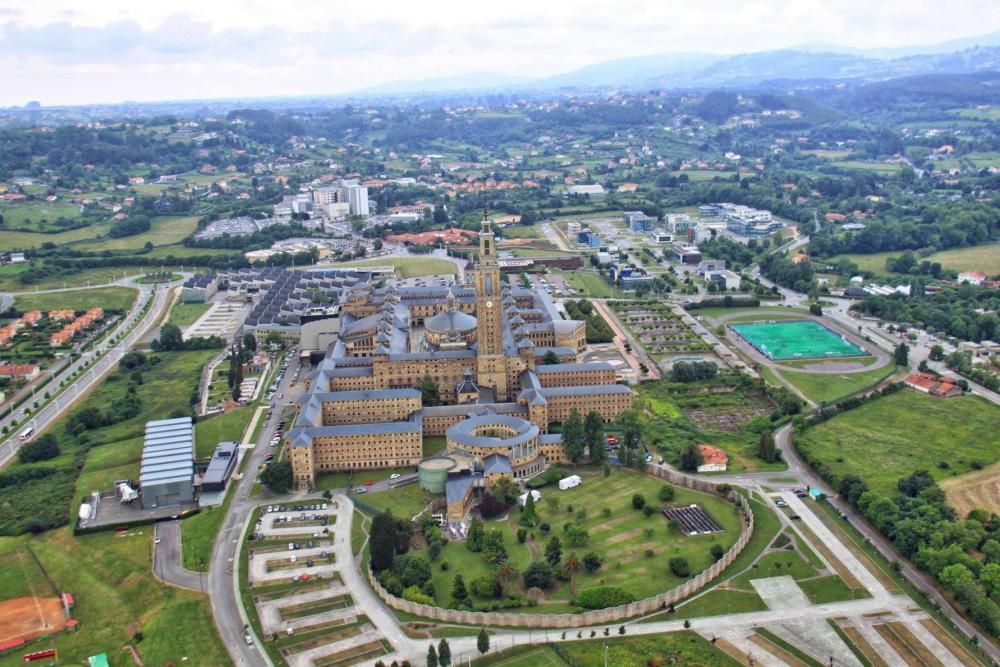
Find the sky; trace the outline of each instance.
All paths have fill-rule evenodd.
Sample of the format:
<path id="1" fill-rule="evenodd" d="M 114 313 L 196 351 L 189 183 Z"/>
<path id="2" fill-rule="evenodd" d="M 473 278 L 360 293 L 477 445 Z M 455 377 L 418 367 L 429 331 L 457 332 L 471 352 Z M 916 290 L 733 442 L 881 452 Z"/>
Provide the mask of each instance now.
<path id="1" fill-rule="evenodd" d="M 532 77 L 551 75 L 614 58 L 675 52 L 702 51 L 727 54 L 768 50 L 818 42 L 861 48 L 921 46 L 1000 30 L 995 0 L 715 0 L 711 2 L 623 0 L 505 0 L 499 3 L 470 0 L 383 0 L 376 2 L 332 0 L 172 0 L 163 3 L 126 0 L 0 0 L 0 106 L 20 105 L 34 99 L 46 105 L 189 99 L 340 94 L 400 79 L 415 81 L 482 72 Z"/>

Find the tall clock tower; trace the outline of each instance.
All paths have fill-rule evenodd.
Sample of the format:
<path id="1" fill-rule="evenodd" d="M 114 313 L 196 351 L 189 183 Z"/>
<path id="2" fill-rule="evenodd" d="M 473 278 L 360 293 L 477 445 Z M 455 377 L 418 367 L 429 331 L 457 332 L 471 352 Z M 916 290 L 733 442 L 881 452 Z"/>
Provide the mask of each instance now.
<path id="1" fill-rule="evenodd" d="M 495 240 L 490 221 L 484 211 L 481 229 L 479 236 L 480 246 L 479 260 L 476 269 L 476 285 L 477 305 L 476 309 L 478 346 L 477 365 L 477 381 L 479 385 L 494 388 L 497 400 L 503 401 L 507 400 L 507 384 L 506 361 L 503 348 L 502 313 L 500 273 L 497 265 Z"/>

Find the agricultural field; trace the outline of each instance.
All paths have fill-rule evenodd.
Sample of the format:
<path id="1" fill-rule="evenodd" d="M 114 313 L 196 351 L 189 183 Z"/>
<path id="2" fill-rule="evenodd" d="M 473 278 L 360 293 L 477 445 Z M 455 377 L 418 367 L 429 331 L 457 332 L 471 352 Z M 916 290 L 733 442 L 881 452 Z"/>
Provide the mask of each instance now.
<path id="1" fill-rule="evenodd" d="M 16 297 L 14 301 L 14 308 L 20 311 L 36 309 L 46 312 L 54 309 L 67 308 L 79 312 L 95 307 L 101 307 L 106 312 L 114 312 L 125 313 L 131 308 L 137 295 L 136 290 L 128 287 L 112 286 L 85 290 L 36 294 L 23 294 Z"/>
<path id="2" fill-rule="evenodd" d="M 79 632 L 55 635 L 33 647 L 58 649 L 61 664 L 85 664 L 88 656 L 108 652 L 114 666 L 126 664 L 125 646 L 132 645 L 145 664 L 168 664 L 215 665 L 228 663 L 228 655 L 216 631 L 206 597 L 159 583 L 153 575 L 151 559 L 153 531 L 151 527 L 142 527 L 123 534 L 104 533 L 76 538 L 67 527 L 28 537 L 0 538 L 0 555 L 19 548 L 30 541 L 31 548 L 59 590 L 72 593 L 77 603 L 72 615 L 81 623 Z M 21 651 L 0 655 L 0 667 L 23 665 Z"/>
<path id="3" fill-rule="evenodd" d="M 612 301 L 608 305 L 646 351 L 653 355 L 673 354 L 711 350 L 711 347 L 702 341 L 670 306 L 656 301 Z"/>
<path id="4" fill-rule="evenodd" d="M 563 492 L 550 485 L 540 489 L 543 499 L 536 504 L 539 525 L 551 524 L 551 532 L 532 527 L 524 544 L 518 542 L 520 511 L 516 509 L 503 518 L 485 522 L 485 529 L 500 529 L 512 564 L 521 572 L 534 560 L 538 560 L 553 536 L 561 537 L 563 559 L 573 551 L 581 558 L 591 550 L 601 556 L 604 565 L 596 573 L 580 572 L 573 583 L 576 592 L 591 586 L 618 586 L 640 599 L 671 589 L 690 577 L 678 577 L 667 568 L 667 560 L 676 557 L 686 558 L 692 576 L 706 568 L 713 562 L 709 548 L 717 544 L 728 550 L 740 533 L 740 520 L 733 505 L 716 496 L 675 487 L 675 499 L 665 503 L 658 500 L 657 493 L 667 483 L 656 478 L 625 469 L 613 469 L 606 479 L 599 470 L 575 470 L 584 480 L 580 486 Z M 448 571 L 432 566 L 436 603 L 448 606 L 455 572 L 461 572 L 467 583 L 488 573 L 489 566 L 482 554 L 469 551 L 464 543 L 450 543 L 442 549 L 439 561 L 449 563 Z M 686 506 L 694 503 L 701 505 L 724 528 L 724 532 L 697 536 L 686 536 L 672 528 L 659 510 L 663 506 Z M 559 613 L 577 610 L 569 582 L 560 582 L 544 594 L 546 611 Z M 586 543 L 575 547 L 569 545 L 562 526 L 569 522 L 586 529 L 590 537 Z M 641 494 L 656 510 L 650 517 L 632 507 L 633 494 Z M 600 497 L 595 499 L 593 487 L 600 487 Z"/>
<path id="5" fill-rule="evenodd" d="M 853 160 L 831 162 L 832 166 L 851 171 L 870 171 L 881 175 L 885 175 L 889 176 L 894 175 L 902 169 L 901 164 L 878 162 L 870 162 Z"/>
<path id="6" fill-rule="evenodd" d="M 7 251 L 21 249 L 37 248 L 49 242 L 59 245 L 65 245 L 86 240 L 103 239 L 112 225 L 106 222 L 102 222 L 87 226 L 56 233 L 41 234 L 36 232 L 14 231 L 4 231 L 0 238 L 0 251 Z"/>
<path id="7" fill-rule="evenodd" d="M 984 508 L 991 513 L 1000 514 L 1000 461 L 979 470 L 975 470 L 956 477 L 950 477 L 941 481 L 940 485 L 946 494 L 950 505 L 963 517 L 975 508 Z"/>
<path id="8" fill-rule="evenodd" d="M 796 446 L 811 458 L 821 462 L 837 477 L 853 474 L 864 478 L 871 488 L 882 493 L 892 493 L 899 479 L 917 470 L 928 470 L 934 478 L 943 482 L 973 470 L 978 466 L 987 466 L 1000 459 L 1000 434 L 995 427 L 1000 417 L 1000 409 L 981 398 L 971 396 L 949 399 L 938 399 L 911 389 L 904 389 L 836 416 L 797 435 Z"/>
<path id="9" fill-rule="evenodd" d="M 360 267 L 381 266 L 394 266 L 398 276 L 405 278 L 430 275 L 454 275 L 457 271 L 456 266 L 452 261 L 431 257 L 384 257 L 336 264 L 324 265 L 333 268 L 340 266 Z"/>
<path id="10" fill-rule="evenodd" d="M 5 235 L 7 230 L 40 233 L 53 233 L 64 232 L 71 228 L 89 224 L 81 219 L 82 215 L 79 205 L 68 202 L 60 202 L 32 202 L 0 205 L 0 215 L 4 218 Z"/>

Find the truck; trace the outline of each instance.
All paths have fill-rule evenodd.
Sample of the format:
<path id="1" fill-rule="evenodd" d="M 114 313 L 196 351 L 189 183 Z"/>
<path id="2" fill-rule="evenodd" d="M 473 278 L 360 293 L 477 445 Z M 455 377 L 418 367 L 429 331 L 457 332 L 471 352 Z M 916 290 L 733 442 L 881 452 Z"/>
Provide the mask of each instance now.
<path id="1" fill-rule="evenodd" d="M 558 481 L 558 486 L 560 490 L 567 490 L 576 487 L 582 483 L 582 479 L 577 475 L 572 475 L 562 479 Z"/>

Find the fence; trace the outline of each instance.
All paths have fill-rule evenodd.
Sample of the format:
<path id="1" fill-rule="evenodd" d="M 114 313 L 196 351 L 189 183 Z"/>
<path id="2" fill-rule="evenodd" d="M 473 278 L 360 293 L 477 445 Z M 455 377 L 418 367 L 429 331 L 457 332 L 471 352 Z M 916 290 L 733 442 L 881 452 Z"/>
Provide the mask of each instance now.
<path id="1" fill-rule="evenodd" d="M 739 507 L 744 520 L 740 535 L 736 542 L 719 560 L 693 578 L 667 592 L 628 604 L 575 614 L 529 614 L 473 611 L 450 609 L 408 601 L 391 594 L 378 582 L 372 571 L 368 570 L 368 578 L 374 590 L 389 606 L 397 610 L 442 622 L 484 626 L 543 628 L 569 628 L 610 623 L 661 610 L 691 595 L 720 575 L 739 555 L 750 541 L 754 527 L 754 516 L 746 498 L 732 489 L 723 494 Z M 683 487 L 710 493 L 720 493 L 718 483 L 681 474 L 675 471 L 647 465 L 647 472 Z"/>

